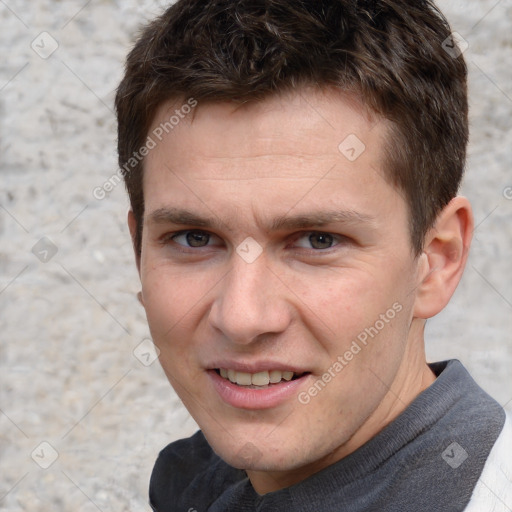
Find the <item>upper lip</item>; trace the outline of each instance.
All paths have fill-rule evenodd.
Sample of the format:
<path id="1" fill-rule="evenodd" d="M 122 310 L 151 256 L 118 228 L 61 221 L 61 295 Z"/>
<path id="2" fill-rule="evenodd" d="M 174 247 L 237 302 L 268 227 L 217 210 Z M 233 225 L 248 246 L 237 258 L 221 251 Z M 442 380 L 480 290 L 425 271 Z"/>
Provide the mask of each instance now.
<path id="1" fill-rule="evenodd" d="M 281 371 L 291 371 L 297 374 L 306 373 L 310 370 L 299 367 L 289 363 L 268 360 L 252 361 L 245 361 L 247 362 L 228 360 L 224 360 L 220 361 L 217 361 L 207 365 L 207 369 L 220 369 L 233 370 L 238 372 L 255 373 L 266 371 L 278 370 Z"/>

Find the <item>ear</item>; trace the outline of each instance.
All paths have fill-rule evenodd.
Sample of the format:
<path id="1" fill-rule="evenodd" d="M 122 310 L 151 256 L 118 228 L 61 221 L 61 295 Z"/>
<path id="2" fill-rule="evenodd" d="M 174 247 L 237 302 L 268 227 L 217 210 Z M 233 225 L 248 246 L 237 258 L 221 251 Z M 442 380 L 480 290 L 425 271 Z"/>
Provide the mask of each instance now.
<path id="1" fill-rule="evenodd" d="M 466 264 L 474 226 L 473 214 L 469 201 L 464 197 L 458 196 L 451 200 L 438 216 L 434 227 L 430 229 L 425 238 L 424 250 L 418 259 L 418 284 L 414 308 L 414 317 L 426 319 L 435 316 L 446 306 L 453 294 L 462 276 Z"/>
<path id="2" fill-rule="evenodd" d="M 140 272 L 141 256 L 139 251 L 137 251 L 135 242 L 136 238 L 137 228 L 137 222 L 134 214 L 131 208 L 128 213 L 127 221 L 132 241 L 133 248 L 134 250 L 137 269 L 140 277 Z"/>

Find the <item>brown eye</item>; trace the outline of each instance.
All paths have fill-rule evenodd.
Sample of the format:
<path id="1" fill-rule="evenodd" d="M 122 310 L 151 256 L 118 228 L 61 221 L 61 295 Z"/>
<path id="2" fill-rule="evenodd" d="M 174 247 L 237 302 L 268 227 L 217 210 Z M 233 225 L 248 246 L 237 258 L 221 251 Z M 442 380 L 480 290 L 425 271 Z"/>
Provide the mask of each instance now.
<path id="1" fill-rule="evenodd" d="M 294 239 L 294 247 L 308 250 L 314 252 L 320 253 L 322 250 L 326 251 L 329 249 L 333 249 L 340 248 L 348 243 L 349 239 L 343 235 L 327 233 L 328 232 L 309 231 L 311 232 L 302 232 Z"/>
<path id="2" fill-rule="evenodd" d="M 312 248 L 317 249 L 326 249 L 331 248 L 334 242 L 334 237 L 327 233 L 313 233 L 309 235 L 309 242 Z"/>
<path id="3" fill-rule="evenodd" d="M 202 247 L 207 245 L 210 239 L 210 235 L 206 233 L 200 232 L 196 232 L 192 231 L 187 233 L 186 238 L 187 243 L 192 247 Z"/>
<path id="4" fill-rule="evenodd" d="M 185 247 L 198 248 L 205 247 L 209 245 L 211 239 L 211 235 L 209 233 L 201 231 L 183 231 L 172 236 L 171 239 L 177 244 Z"/>

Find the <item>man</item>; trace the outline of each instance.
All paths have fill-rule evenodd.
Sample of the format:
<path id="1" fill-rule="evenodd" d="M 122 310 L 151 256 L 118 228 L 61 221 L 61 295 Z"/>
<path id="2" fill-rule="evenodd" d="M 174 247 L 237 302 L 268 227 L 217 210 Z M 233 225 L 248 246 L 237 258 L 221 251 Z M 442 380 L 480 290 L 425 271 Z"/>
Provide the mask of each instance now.
<path id="1" fill-rule="evenodd" d="M 180 0 L 145 28 L 131 53 L 116 98 L 119 127 L 119 156 L 131 202 L 129 225 L 142 284 L 141 298 L 165 374 L 201 429 L 191 438 L 172 443 L 160 453 L 151 478 L 150 499 L 153 510 L 434 511 L 512 510 L 510 475 L 511 430 L 503 409 L 474 383 L 459 361 L 426 364 L 423 335 L 425 322 L 445 307 L 458 284 L 466 262 L 474 223 L 469 202 L 456 194 L 464 169 L 467 134 L 466 68 L 462 57 L 455 54 L 447 22 L 430 2 L 322 0 Z"/>

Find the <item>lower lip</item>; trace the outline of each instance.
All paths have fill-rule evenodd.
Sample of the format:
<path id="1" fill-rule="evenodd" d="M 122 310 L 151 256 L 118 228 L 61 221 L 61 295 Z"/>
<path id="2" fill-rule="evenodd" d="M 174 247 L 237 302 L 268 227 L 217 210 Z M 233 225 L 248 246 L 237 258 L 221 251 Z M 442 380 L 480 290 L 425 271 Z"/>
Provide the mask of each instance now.
<path id="1" fill-rule="evenodd" d="M 237 385 L 222 377 L 214 370 L 209 370 L 207 372 L 217 392 L 224 402 L 234 407 L 243 409 L 256 410 L 271 408 L 278 406 L 290 398 L 298 395 L 298 390 L 304 383 L 310 374 L 306 374 L 296 379 L 275 384 L 269 387 L 260 389 L 246 388 Z"/>

